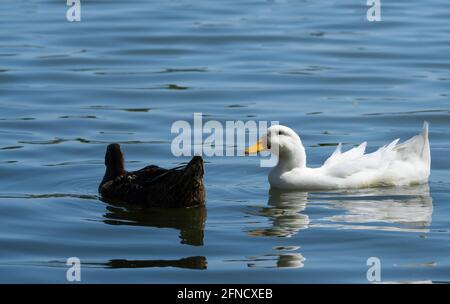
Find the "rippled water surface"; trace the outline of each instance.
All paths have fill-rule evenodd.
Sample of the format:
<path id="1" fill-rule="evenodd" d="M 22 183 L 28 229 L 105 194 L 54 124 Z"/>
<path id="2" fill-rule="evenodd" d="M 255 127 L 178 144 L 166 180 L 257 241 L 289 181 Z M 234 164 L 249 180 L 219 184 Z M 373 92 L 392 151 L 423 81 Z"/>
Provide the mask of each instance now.
<path id="1" fill-rule="evenodd" d="M 420 1 L 382 1 L 382 22 L 371 23 L 366 20 L 366 0 L 348 0 L 158 1 L 104 1 L 82 0 L 82 22 L 67 23 L 65 0 L 2 0 L 0 6 L 0 282 L 66 282 L 67 257 L 79 257 L 82 262 L 82 282 L 245 282 L 302 283 L 341 282 L 366 283 L 367 258 L 380 258 L 382 281 L 450 281 L 450 173 L 449 155 L 450 149 L 450 2 L 442 0 Z M 153 163 L 171 168 L 188 159 L 171 156 L 171 124 L 178 119 L 192 121 L 193 112 L 202 112 L 206 120 L 277 120 L 299 132 L 306 146 L 309 166 L 318 166 L 341 141 L 346 149 L 367 139 L 370 151 L 399 137 L 403 140 L 419 132 L 424 119 L 431 123 L 432 171 L 429 185 L 410 188 L 308 193 L 268 191 L 267 168 L 260 168 L 258 157 L 206 157 L 207 204 L 205 209 L 175 210 L 144 210 L 105 203 L 97 196 L 97 185 L 103 174 L 105 146 L 112 141 L 121 143 L 131 170 Z"/>

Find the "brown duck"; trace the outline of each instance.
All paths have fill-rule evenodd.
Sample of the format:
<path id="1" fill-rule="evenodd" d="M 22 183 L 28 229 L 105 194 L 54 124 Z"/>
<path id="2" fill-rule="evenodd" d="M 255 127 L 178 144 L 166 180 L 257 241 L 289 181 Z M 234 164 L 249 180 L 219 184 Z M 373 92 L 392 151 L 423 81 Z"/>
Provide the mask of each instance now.
<path id="1" fill-rule="evenodd" d="M 127 172 L 124 167 L 124 157 L 119 144 L 110 144 L 107 148 L 105 159 L 106 171 L 98 190 L 102 197 L 108 200 L 133 204 L 138 204 L 153 207 L 165 207 L 170 208 L 199 206 L 205 204 L 205 190 L 203 182 L 204 169 L 203 168 L 203 159 L 199 156 L 194 156 L 188 164 L 171 169 L 166 169 L 153 165 L 144 168 L 133 172 Z"/>

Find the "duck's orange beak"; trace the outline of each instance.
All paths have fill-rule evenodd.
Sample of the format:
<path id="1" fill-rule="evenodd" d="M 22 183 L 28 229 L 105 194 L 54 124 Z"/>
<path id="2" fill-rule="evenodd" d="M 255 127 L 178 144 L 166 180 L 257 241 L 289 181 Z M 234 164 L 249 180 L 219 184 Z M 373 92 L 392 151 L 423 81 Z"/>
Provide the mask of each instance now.
<path id="1" fill-rule="evenodd" d="M 251 146 L 246 148 L 245 150 L 245 154 L 247 155 L 251 154 L 256 153 L 267 150 L 262 139 L 260 139 L 257 143 Z"/>

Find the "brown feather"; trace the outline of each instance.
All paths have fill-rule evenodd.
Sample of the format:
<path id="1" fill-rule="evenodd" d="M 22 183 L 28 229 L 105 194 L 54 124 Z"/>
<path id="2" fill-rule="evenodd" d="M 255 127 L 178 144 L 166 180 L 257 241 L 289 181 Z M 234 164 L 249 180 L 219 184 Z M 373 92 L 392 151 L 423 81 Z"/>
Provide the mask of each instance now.
<path id="1" fill-rule="evenodd" d="M 151 207 L 166 207 L 170 208 L 200 206 L 205 204 L 205 190 L 203 182 L 204 171 L 202 158 L 199 156 L 194 156 L 190 162 L 185 166 L 169 169 L 165 169 L 154 165 L 146 167 L 137 171 L 129 172 L 125 171 L 123 154 L 118 144 L 112 144 L 108 146 L 105 158 L 106 171 L 103 179 L 99 186 L 99 191 L 103 198 L 109 199 L 114 201 L 145 205 Z"/>

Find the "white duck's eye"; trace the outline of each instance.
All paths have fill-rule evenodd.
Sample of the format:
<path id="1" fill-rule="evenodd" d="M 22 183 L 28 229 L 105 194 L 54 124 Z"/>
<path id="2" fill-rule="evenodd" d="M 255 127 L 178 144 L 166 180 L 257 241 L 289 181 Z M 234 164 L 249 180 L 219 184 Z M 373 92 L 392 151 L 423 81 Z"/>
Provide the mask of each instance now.
<path id="1" fill-rule="evenodd" d="M 283 135 L 284 134 L 280 129 L 278 132 L 278 135 Z"/>

